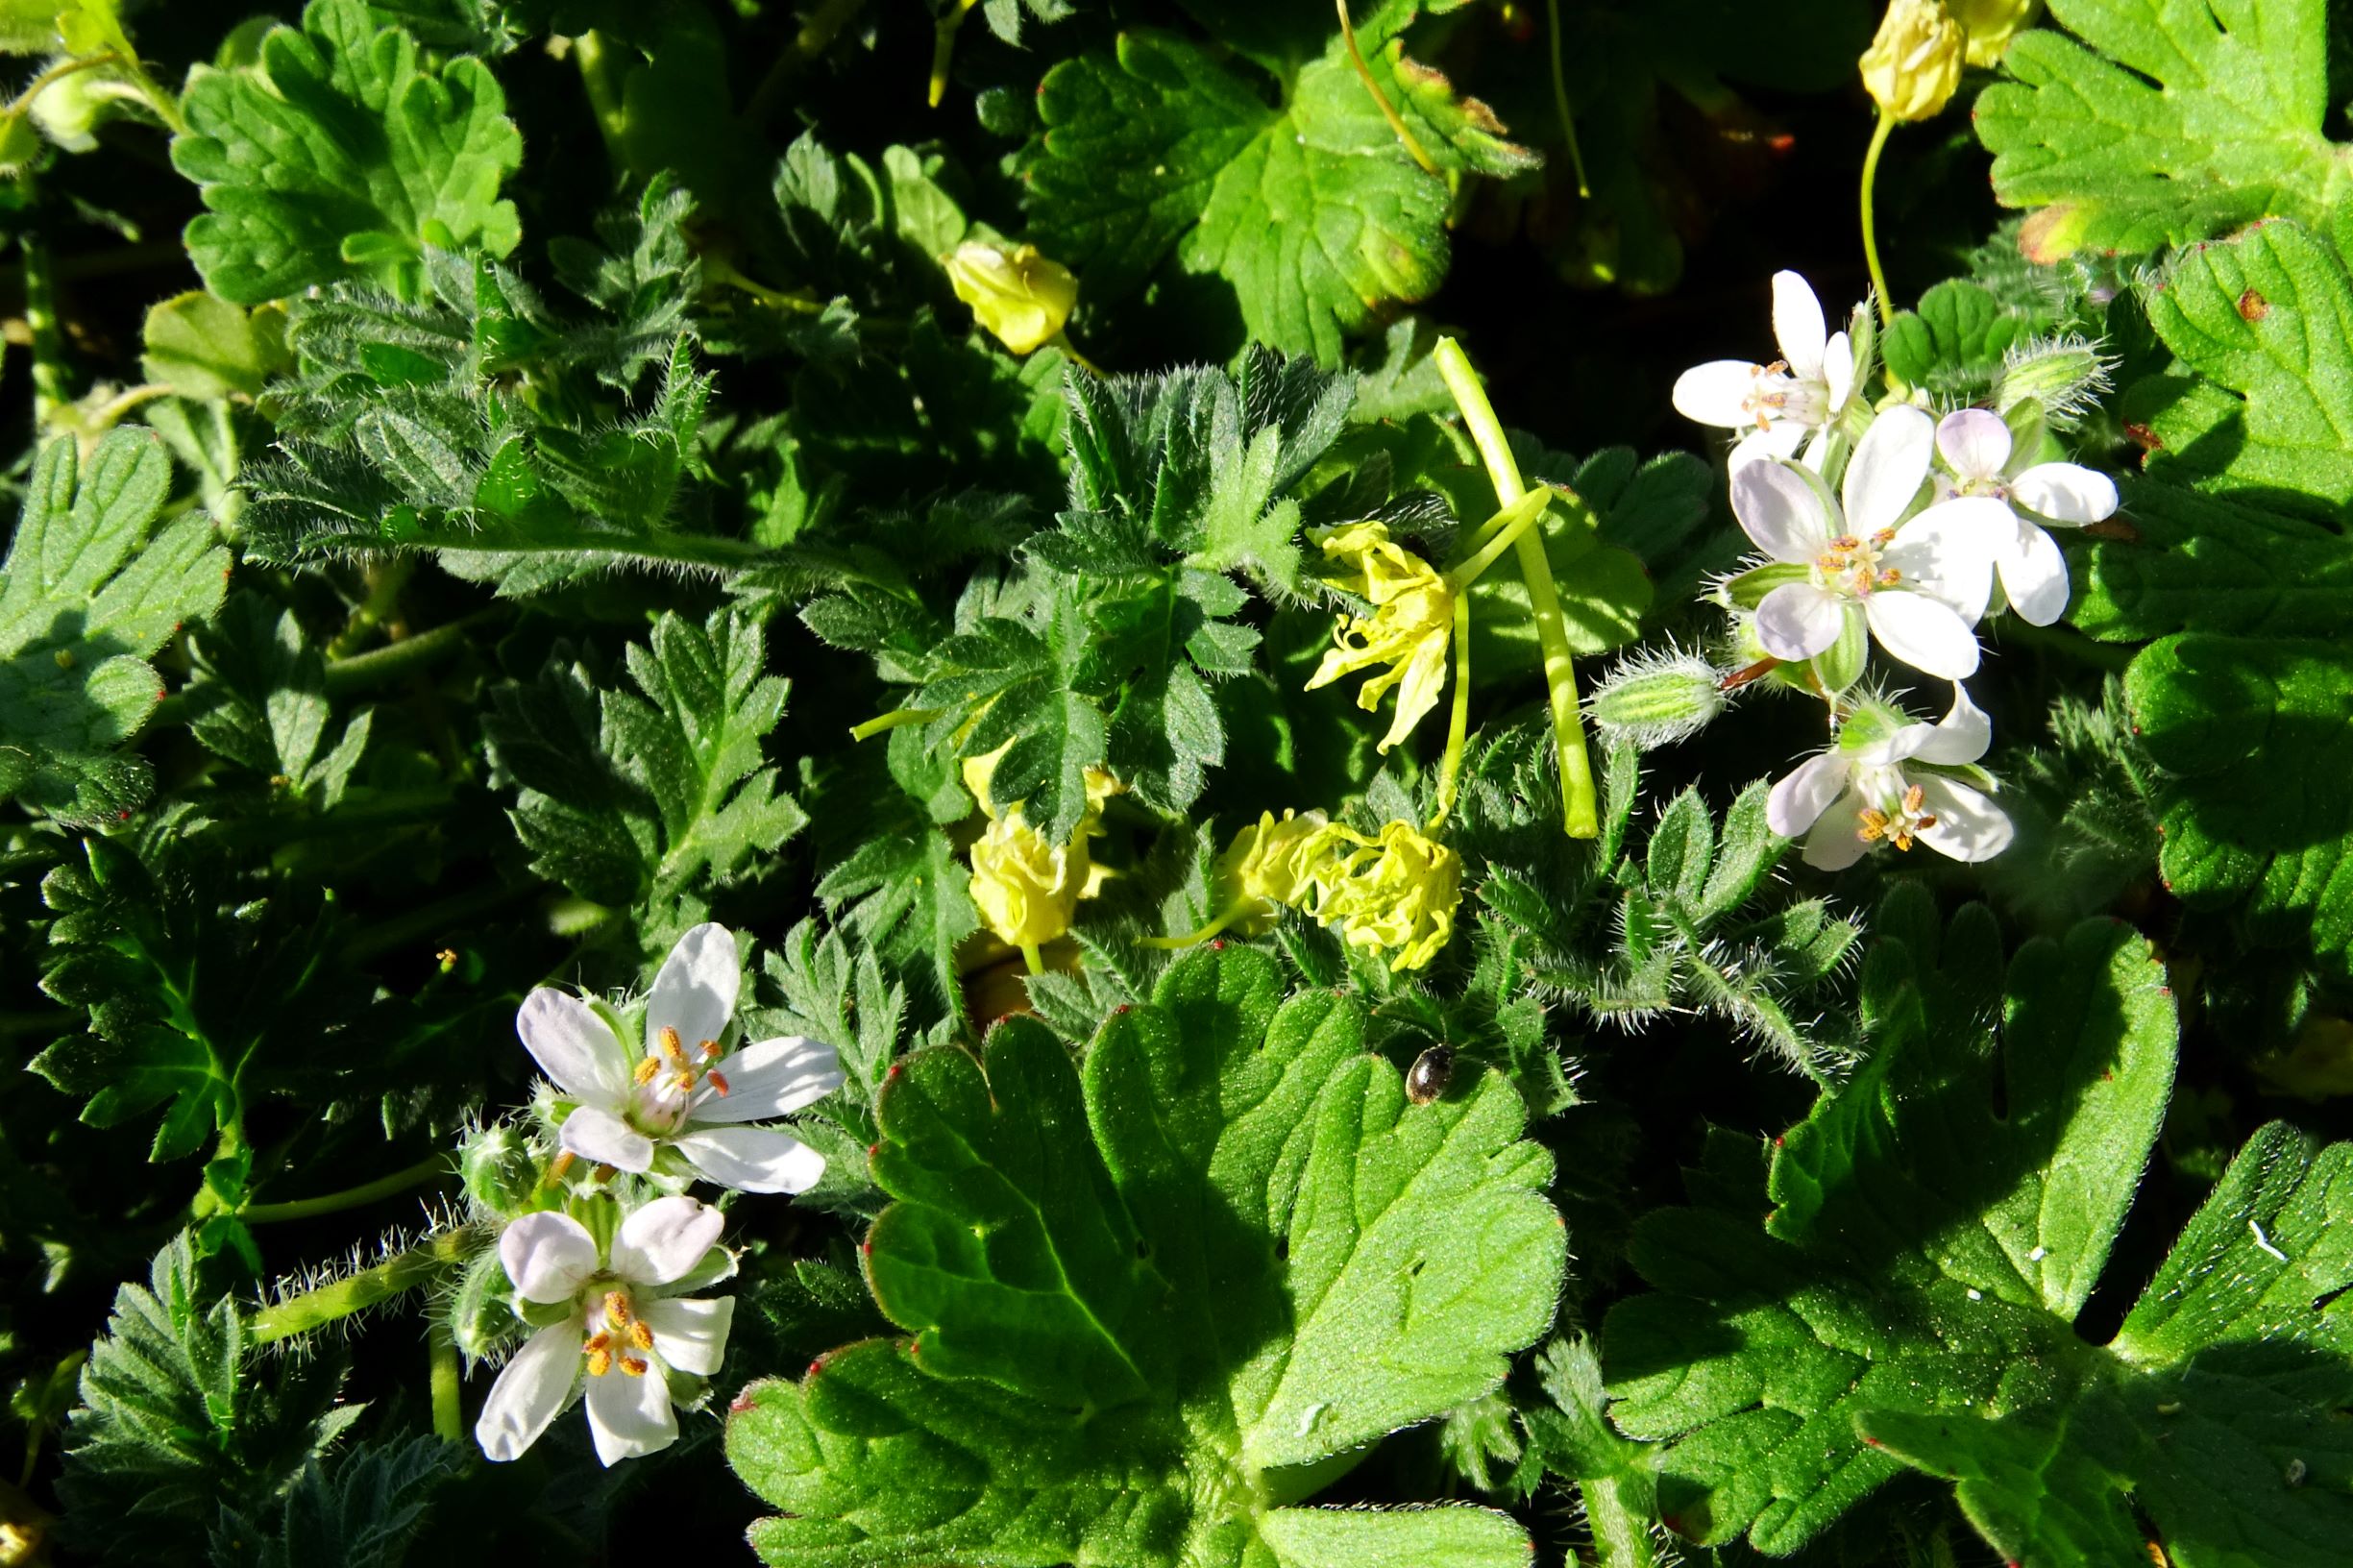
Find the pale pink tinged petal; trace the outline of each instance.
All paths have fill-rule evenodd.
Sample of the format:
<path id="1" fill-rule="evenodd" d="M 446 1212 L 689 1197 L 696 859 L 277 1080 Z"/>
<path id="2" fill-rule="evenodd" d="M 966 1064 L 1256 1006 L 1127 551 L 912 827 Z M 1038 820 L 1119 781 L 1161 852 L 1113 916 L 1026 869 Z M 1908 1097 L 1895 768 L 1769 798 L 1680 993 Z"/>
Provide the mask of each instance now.
<path id="1" fill-rule="evenodd" d="M 1820 379 L 1826 343 L 1826 323 L 1816 295 L 1802 277 L 1792 271 L 1780 271 L 1773 277 L 1773 326 L 1782 357 L 1793 373 L 1802 379 Z"/>
<path id="2" fill-rule="evenodd" d="M 501 1371 L 483 1406 L 475 1428 L 476 1438 L 487 1460 L 508 1462 L 520 1457 L 545 1432 L 568 1401 L 582 1365 L 583 1326 L 577 1317 L 537 1331 Z"/>
<path id="3" fill-rule="evenodd" d="M 749 1192 L 797 1193 L 807 1190 L 823 1175 L 824 1156 L 783 1132 L 751 1126 L 727 1126 L 706 1129 L 693 1128 L 675 1139 L 674 1146 L 707 1179 L 724 1188 Z"/>
<path id="4" fill-rule="evenodd" d="M 624 1459 L 658 1452 L 675 1442 L 678 1433 L 665 1379 L 659 1365 L 649 1364 L 645 1374 L 632 1376 L 624 1370 L 618 1353 L 606 1373 L 587 1378 L 586 1409 L 595 1448 L 601 1462 L 608 1467 Z"/>
<path id="5" fill-rule="evenodd" d="M 1912 726 L 1922 732 L 1902 754 L 1927 762 L 1950 765 L 1973 763 L 1984 755 L 1990 745 L 1992 728 L 1989 718 L 1975 705 L 1965 689 L 1956 683 L 1953 689 L 1954 700 L 1947 716 L 1938 724 Z"/>
<path id="6" fill-rule="evenodd" d="M 679 939 L 657 975 L 649 997 L 646 1019 L 649 1046 L 657 1030 L 666 1025 L 676 1030 L 683 1045 L 690 1050 L 702 1041 L 721 1041 L 734 1014 L 741 979 L 741 967 L 732 934 L 723 926 L 708 922 L 692 928 Z"/>
<path id="7" fill-rule="evenodd" d="M 1966 551 L 1990 560 L 2010 549 L 2019 521 L 2008 502 L 1990 496 L 1964 496 L 1939 502 L 1903 525 L 1899 535 L 1900 540 L 1925 544 L 1944 556 Z"/>
<path id="8" fill-rule="evenodd" d="M 2000 416 L 1984 409 L 1967 408 L 1947 415 L 1936 427 L 1936 446 L 1954 474 L 1963 479 L 1984 480 L 1998 478 L 2010 456 L 2013 435 Z"/>
<path id="9" fill-rule="evenodd" d="M 1775 559 L 1789 564 L 1810 564 L 1830 537 L 1824 501 L 1806 478 L 1780 462 L 1755 462 L 1739 467 L 1731 474 L 1730 500 L 1736 518 L 1752 540 Z"/>
<path id="10" fill-rule="evenodd" d="M 1909 590 L 1947 602 L 1972 626 L 1983 616 L 1991 593 L 1996 555 L 2014 547 L 2016 521 L 2010 521 L 2008 533 L 1989 549 L 1974 528 L 1951 527 L 1941 521 L 1923 527 L 1935 513 L 1928 513 L 1905 526 L 1880 558 L 1883 568 L 1897 572 L 1898 591 Z"/>
<path id="11" fill-rule="evenodd" d="M 696 1266 L 718 1241 L 724 1223 L 721 1211 L 680 1194 L 653 1200 L 625 1217 L 612 1243 L 609 1265 L 615 1274 L 637 1285 L 663 1285 L 677 1280 Z"/>
<path id="12" fill-rule="evenodd" d="M 1841 488 L 1847 531 L 1864 536 L 1893 526 L 1920 490 L 1927 474 L 1935 429 L 1926 412 L 1908 405 L 1899 405 L 1880 412 L 1862 438 L 1849 463 Z"/>
<path id="13" fill-rule="evenodd" d="M 699 1095 L 688 1119 L 695 1125 L 736 1123 L 770 1119 L 803 1109 L 837 1090 L 846 1079 L 833 1046 L 800 1037 L 782 1037 L 753 1043 L 721 1060 Z M 726 1092 L 718 1091 L 723 1081 Z"/>
<path id="14" fill-rule="evenodd" d="M 2018 551 L 1998 563 L 2003 589 L 2020 617 L 2034 625 L 2047 625 L 2056 622 L 2069 603 L 2071 587 L 2065 556 L 2050 534 L 2031 524 L 2020 524 Z"/>
<path id="15" fill-rule="evenodd" d="M 1890 655 L 1927 674 L 1957 681 L 1976 672 L 1981 651 L 1972 628 L 1951 606 L 1923 594 L 1882 590 L 1864 602 L 1873 636 Z"/>
<path id="16" fill-rule="evenodd" d="M 566 1214 L 542 1210 L 517 1218 L 503 1229 L 498 1243 L 502 1264 L 518 1293 L 530 1302 L 549 1304 L 570 1300 L 599 1265 L 598 1247 L 588 1230 Z"/>
<path id="17" fill-rule="evenodd" d="M 1833 752 L 1814 756 L 1774 785 L 1767 801 L 1768 824 L 1776 834 L 1793 839 L 1806 832 L 1847 785 L 1851 771 L 1847 758 Z"/>
<path id="18" fill-rule="evenodd" d="M 1771 654 L 1785 660 L 1807 659 L 1830 647 L 1839 637 L 1846 617 L 1846 601 L 1809 583 L 1789 583 L 1771 591 L 1759 604 L 1754 625 L 1760 642 Z"/>
<path id="19" fill-rule="evenodd" d="M 1754 462 L 1792 458 L 1806 441 L 1808 433 L 1807 427 L 1783 420 L 1760 430 L 1752 429 L 1733 446 L 1728 458 L 1728 469 L 1734 473 Z"/>
<path id="20" fill-rule="evenodd" d="M 1848 333 L 1842 331 L 1831 335 L 1826 348 L 1823 365 L 1823 377 L 1827 392 L 1826 404 L 1828 413 L 1834 417 L 1843 409 L 1854 386 L 1855 375 L 1852 347 Z"/>
<path id="21" fill-rule="evenodd" d="M 1805 864 L 1824 870 L 1839 870 L 1855 863 L 1871 845 L 1860 837 L 1861 814 L 1865 808 L 1862 796 L 1851 790 L 1839 796 L 1818 819 L 1803 844 L 1802 858 Z"/>
<path id="22" fill-rule="evenodd" d="M 628 1172 L 643 1173 L 650 1168 L 655 1143 L 614 1114 L 596 1106 L 580 1106 L 566 1118 L 559 1131 L 560 1146 L 576 1156 Z"/>
<path id="23" fill-rule="evenodd" d="M 1930 773 L 1912 774 L 1909 781 L 1921 789 L 1925 812 L 1936 819 L 1934 824 L 1919 830 L 1919 839 L 1947 856 L 1964 862 L 1979 862 L 2001 852 L 2011 843 L 2014 831 L 2010 819 L 1986 795 L 1970 786 Z"/>
<path id="24" fill-rule="evenodd" d="M 2104 474 L 2072 463 L 2053 462 L 2029 467 L 2009 483 L 2011 493 L 2018 502 L 2051 523 L 2067 526 L 2079 526 L 2107 519 L 2118 509 L 2119 496 L 2114 480 Z"/>
<path id="25" fill-rule="evenodd" d="M 731 1323 L 735 1300 L 725 1297 L 714 1299 L 657 1298 L 639 1302 L 637 1311 L 654 1336 L 654 1349 L 668 1366 L 697 1376 L 708 1377 L 719 1371 Z"/>
<path id="26" fill-rule="evenodd" d="M 1689 369 L 1679 377 L 1672 393 L 1672 404 L 1680 414 L 1696 423 L 1736 429 L 1752 425 L 1755 417 L 1746 404 L 1761 368 L 1751 361 L 1717 360 Z"/>
<path id="27" fill-rule="evenodd" d="M 516 1024 L 519 1039 L 545 1074 L 567 1095 L 588 1101 L 616 1102 L 626 1089 L 628 1068 L 622 1046 L 605 1020 L 577 996 L 544 986 L 530 992 L 518 1011 Z"/>

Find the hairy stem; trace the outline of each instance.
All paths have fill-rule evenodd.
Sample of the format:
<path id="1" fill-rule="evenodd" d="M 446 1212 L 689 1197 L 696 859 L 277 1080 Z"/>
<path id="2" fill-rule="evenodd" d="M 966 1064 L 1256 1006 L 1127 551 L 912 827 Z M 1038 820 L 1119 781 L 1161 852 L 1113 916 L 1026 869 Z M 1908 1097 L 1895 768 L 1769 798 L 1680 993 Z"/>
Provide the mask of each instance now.
<path id="1" fill-rule="evenodd" d="M 464 1434 L 460 1388 L 461 1377 L 460 1361 L 451 1327 L 446 1319 L 436 1314 L 429 1319 L 429 1383 L 432 1426 L 436 1435 L 445 1441 L 462 1442 Z"/>
<path id="2" fill-rule="evenodd" d="M 381 1304 L 435 1280 L 490 1242 L 487 1231 L 470 1225 L 437 1235 L 418 1246 L 366 1269 L 258 1310 L 246 1321 L 251 1341 L 258 1345 L 308 1332 Z"/>

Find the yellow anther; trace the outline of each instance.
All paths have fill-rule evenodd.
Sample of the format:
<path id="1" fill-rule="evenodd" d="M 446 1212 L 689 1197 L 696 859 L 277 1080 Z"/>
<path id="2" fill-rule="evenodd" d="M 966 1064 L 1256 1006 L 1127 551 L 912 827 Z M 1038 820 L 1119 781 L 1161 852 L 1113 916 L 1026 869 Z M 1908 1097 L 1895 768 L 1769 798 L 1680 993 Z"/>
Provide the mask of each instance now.
<path id="1" fill-rule="evenodd" d="M 612 1360 L 611 1351 L 603 1348 L 596 1348 L 588 1351 L 586 1357 L 586 1366 L 588 1374 L 593 1377 L 602 1376 L 609 1371 Z"/>
<path id="2" fill-rule="evenodd" d="M 620 1363 L 625 1373 L 631 1377 L 644 1378 L 650 1369 L 649 1361 L 638 1357 L 623 1356 L 620 1360 Z"/>
<path id="3" fill-rule="evenodd" d="M 602 1302 L 602 1310 L 605 1320 L 615 1330 L 625 1330 L 632 1321 L 629 1299 L 626 1291 L 616 1289 L 605 1293 Z"/>
<path id="4" fill-rule="evenodd" d="M 691 1092 L 696 1086 L 696 1076 L 690 1068 L 676 1073 L 671 1081 L 674 1087 L 684 1092 Z"/>
<path id="5" fill-rule="evenodd" d="M 576 1156 L 571 1150 L 563 1150 L 551 1161 L 544 1179 L 544 1185 L 551 1186 L 561 1181 L 576 1161 Z"/>
<path id="6" fill-rule="evenodd" d="M 721 1053 L 721 1048 L 718 1042 L 712 1040 L 702 1040 L 698 1046 L 698 1052 L 706 1062 L 717 1059 Z"/>
<path id="7" fill-rule="evenodd" d="M 642 1320 L 635 1320 L 628 1327 L 628 1336 L 630 1344 L 640 1350 L 651 1350 L 653 1343 L 652 1330 Z"/>
<path id="8" fill-rule="evenodd" d="M 684 1051 L 680 1037 L 676 1029 L 669 1025 L 663 1025 L 658 1031 L 657 1037 L 660 1049 L 664 1055 L 674 1061 L 684 1062 Z"/>
<path id="9" fill-rule="evenodd" d="M 661 1067 L 661 1062 L 658 1056 L 648 1054 L 636 1066 L 633 1073 L 634 1081 L 641 1086 L 650 1083 Z"/>

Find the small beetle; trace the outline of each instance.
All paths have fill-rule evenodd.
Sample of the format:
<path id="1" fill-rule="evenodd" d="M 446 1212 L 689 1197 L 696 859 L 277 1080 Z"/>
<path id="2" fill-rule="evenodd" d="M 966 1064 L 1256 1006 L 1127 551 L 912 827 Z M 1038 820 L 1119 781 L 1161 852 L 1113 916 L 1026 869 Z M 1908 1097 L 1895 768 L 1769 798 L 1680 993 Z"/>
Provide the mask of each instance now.
<path id="1" fill-rule="evenodd" d="M 1406 1077 L 1406 1089 L 1409 1099 L 1415 1105 L 1427 1105 L 1443 1096 L 1451 1084 L 1456 1055 L 1450 1046 L 1439 1044 L 1429 1047 L 1416 1058 Z"/>

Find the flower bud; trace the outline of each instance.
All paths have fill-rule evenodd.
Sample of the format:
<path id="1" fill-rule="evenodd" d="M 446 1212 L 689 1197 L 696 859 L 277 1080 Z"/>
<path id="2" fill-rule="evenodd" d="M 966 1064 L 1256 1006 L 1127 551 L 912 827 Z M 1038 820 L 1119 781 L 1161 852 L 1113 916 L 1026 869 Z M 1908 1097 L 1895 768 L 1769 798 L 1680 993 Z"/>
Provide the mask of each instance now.
<path id="1" fill-rule="evenodd" d="M 1999 62 L 2012 37 L 2031 21 L 2040 8 L 2040 0 L 1947 0 L 1948 9 L 1966 36 L 1966 63 L 1978 67 L 1990 67 Z"/>
<path id="2" fill-rule="evenodd" d="M 494 1356 L 525 1327 L 510 1303 L 510 1284 L 495 1247 L 475 1258 L 462 1275 L 450 1304 L 450 1325 L 454 1345 L 470 1360 L 478 1360 Z"/>
<path id="3" fill-rule="evenodd" d="M 1728 699 L 1720 688 L 1721 674 L 1706 659 L 1673 649 L 1630 654 L 1593 689 L 1586 705 L 1597 725 L 1611 739 L 1623 738 L 1644 751 L 1689 738 L 1724 711 Z"/>
<path id="4" fill-rule="evenodd" d="M 458 1154 L 459 1169 L 467 1195 L 478 1208 L 489 1213 L 508 1219 L 539 1206 L 541 1175 L 535 1152 L 528 1139 L 512 1125 L 502 1121 L 470 1132 L 461 1141 Z"/>
<path id="5" fill-rule="evenodd" d="M 1882 111 L 1900 123 L 1926 119 L 1943 110 L 1959 85 L 1964 53 L 1963 35 L 1941 0 L 1893 0 L 1872 43 L 1859 61 L 1863 83 Z"/>
<path id="6" fill-rule="evenodd" d="M 1027 245 L 1013 249 L 968 241 L 942 261 L 957 297 L 973 308 L 978 324 L 1017 355 L 1028 355 L 1058 336 L 1076 304 L 1078 282 L 1070 271 Z"/>
<path id="7" fill-rule="evenodd" d="M 2056 429 L 2071 429 L 2111 387 L 2109 373 L 2117 360 L 2100 353 L 2097 345 L 2072 333 L 2027 340 L 2009 349 L 1994 385 L 1994 405 L 2006 416 L 2014 407 L 2030 403 L 2039 405 L 2047 423 Z"/>

